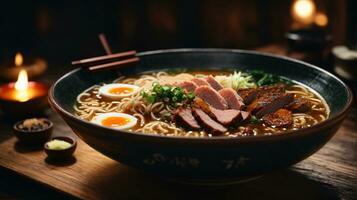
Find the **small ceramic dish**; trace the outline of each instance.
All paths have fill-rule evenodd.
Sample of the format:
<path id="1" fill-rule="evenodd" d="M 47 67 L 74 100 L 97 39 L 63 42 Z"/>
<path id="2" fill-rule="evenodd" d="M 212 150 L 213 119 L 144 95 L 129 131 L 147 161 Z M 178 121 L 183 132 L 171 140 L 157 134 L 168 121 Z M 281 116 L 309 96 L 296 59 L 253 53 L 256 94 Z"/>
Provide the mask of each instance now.
<path id="1" fill-rule="evenodd" d="M 298 30 L 292 30 L 285 34 L 285 37 L 288 43 L 289 49 L 293 50 L 294 51 L 323 51 L 327 45 L 328 45 L 331 40 L 331 36 L 322 30 L 318 29 L 300 29 Z"/>
<path id="2" fill-rule="evenodd" d="M 73 154 L 76 148 L 77 144 L 76 140 L 70 137 L 62 136 L 57 136 L 59 137 L 54 137 L 44 144 L 44 147 L 45 151 L 49 158 L 54 159 L 65 159 L 70 158 Z M 64 148 L 60 147 L 61 144 L 54 145 L 53 144 L 54 148 L 49 144 L 54 141 L 58 142 L 58 141 L 67 143 L 71 144 L 69 146 Z"/>
<path id="3" fill-rule="evenodd" d="M 42 144 L 46 142 L 50 136 L 52 132 L 53 128 L 53 124 L 50 120 L 43 118 L 32 118 L 34 119 L 30 119 L 22 120 L 14 124 L 13 128 L 13 132 L 16 137 L 17 137 L 19 141 L 28 144 Z M 41 122 L 45 124 L 45 126 L 38 128 L 39 127 L 33 128 L 29 128 L 28 125 L 34 122 L 36 120 Z M 24 123 L 27 124 L 27 126 L 24 125 Z"/>
<path id="4" fill-rule="evenodd" d="M 332 49 L 332 53 L 334 56 L 334 70 L 337 74 L 345 79 L 353 81 L 357 81 L 357 50 L 355 50 L 346 46 L 337 46 Z"/>

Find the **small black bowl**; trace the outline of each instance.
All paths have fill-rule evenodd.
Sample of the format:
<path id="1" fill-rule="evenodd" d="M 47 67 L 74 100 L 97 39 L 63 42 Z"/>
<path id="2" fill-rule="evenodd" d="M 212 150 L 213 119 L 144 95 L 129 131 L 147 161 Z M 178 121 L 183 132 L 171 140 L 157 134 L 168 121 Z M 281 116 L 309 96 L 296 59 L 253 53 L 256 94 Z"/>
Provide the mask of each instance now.
<path id="1" fill-rule="evenodd" d="M 47 141 L 44 145 L 44 148 L 46 153 L 50 159 L 54 159 L 57 160 L 61 159 L 66 159 L 71 158 L 76 148 L 77 144 L 76 140 L 70 137 L 61 136 L 55 137 L 54 137 L 49 140 L 48 142 L 52 141 L 52 140 L 56 139 L 68 142 L 72 145 L 70 147 L 65 149 L 59 150 L 50 149 L 47 144 Z"/>
<path id="2" fill-rule="evenodd" d="M 312 51 L 324 51 L 324 50 L 330 42 L 331 40 L 331 36 L 329 35 L 324 31 L 320 29 L 297 29 L 299 30 L 294 30 L 290 31 L 285 34 L 285 37 L 288 43 L 288 46 L 291 51 L 299 51 L 297 52 L 307 51 L 311 52 Z"/>
<path id="3" fill-rule="evenodd" d="M 332 49 L 332 53 L 334 57 L 334 70 L 336 74 L 345 79 L 351 81 L 357 81 L 357 60 L 356 56 L 346 56 L 346 54 L 354 54 L 357 50 L 349 49 L 347 47 L 343 46 L 337 46 Z"/>
<path id="4" fill-rule="evenodd" d="M 53 124 L 50 120 L 42 118 L 48 125 L 49 126 L 43 129 L 34 131 L 30 131 L 24 130 L 19 128 L 19 125 L 23 123 L 26 120 L 22 120 L 14 124 L 13 128 L 13 132 L 16 137 L 17 137 L 19 141 L 25 144 L 32 144 L 30 145 L 42 144 L 46 142 L 51 135 L 53 128 Z"/>

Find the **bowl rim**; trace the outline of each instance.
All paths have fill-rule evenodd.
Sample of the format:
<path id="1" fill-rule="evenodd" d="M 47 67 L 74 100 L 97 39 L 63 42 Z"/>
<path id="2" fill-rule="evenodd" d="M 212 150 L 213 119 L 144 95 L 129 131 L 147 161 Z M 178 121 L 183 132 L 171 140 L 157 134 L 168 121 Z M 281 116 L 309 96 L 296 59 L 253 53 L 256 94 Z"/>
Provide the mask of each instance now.
<path id="1" fill-rule="evenodd" d="M 302 136 L 315 132 L 321 129 L 325 126 L 331 125 L 344 118 L 351 108 L 353 100 L 353 95 L 351 89 L 340 79 L 331 73 L 319 67 L 308 63 L 284 56 L 249 50 L 234 49 L 214 48 L 179 48 L 177 49 L 164 49 L 148 51 L 137 53 L 137 56 L 140 57 L 163 54 L 170 53 L 184 53 L 211 52 L 234 53 L 238 53 L 254 55 L 268 57 L 276 59 L 281 59 L 290 62 L 301 64 L 307 67 L 312 68 L 333 78 L 339 82 L 347 91 L 347 95 L 348 101 L 340 111 L 333 116 L 313 126 L 295 130 L 287 131 L 282 134 L 268 135 L 261 135 L 241 137 L 226 137 L 222 136 L 214 137 L 194 137 L 172 136 L 166 136 L 127 131 L 125 130 L 120 130 L 120 131 L 105 127 L 95 124 L 80 118 L 69 112 L 60 106 L 56 101 L 54 97 L 54 88 L 64 79 L 78 71 L 83 70 L 82 68 L 77 68 L 68 72 L 58 79 L 50 88 L 48 97 L 49 101 L 53 108 L 70 119 L 80 123 L 84 123 L 86 126 L 104 130 L 108 132 L 115 132 L 120 135 L 125 134 L 126 137 L 139 137 L 144 139 L 147 138 L 152 140 L 156 139 L 170 141 L 168 140 L 190 142 L 229 142 L 227 141 L 236 142 L 251 142 L 265 140 L 271 140 Z"/>

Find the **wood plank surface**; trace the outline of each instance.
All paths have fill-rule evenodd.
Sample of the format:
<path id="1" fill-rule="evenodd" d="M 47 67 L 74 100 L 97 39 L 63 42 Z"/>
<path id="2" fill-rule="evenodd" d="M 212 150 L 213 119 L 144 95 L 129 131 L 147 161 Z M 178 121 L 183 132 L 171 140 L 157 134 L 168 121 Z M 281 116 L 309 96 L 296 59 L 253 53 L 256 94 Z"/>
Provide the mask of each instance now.
<path id="1" fill-rule="evenodd" d="M 215 187 L 192 186 L 175 183 L 130 168 L 108 158 L 97 152 L 80 140 L 74 158 L 71 162 L 58 164 L 48 162 L 46 155 L 41 149 L 29 149 L 19 144 L 11 134 L 10 123 L 1 122 L 0 139 L 0 166 L 13 171 L 23 176 L 41 183 L 46 186 L 81 199 L 184 199 L 195 196 L 199 198 L 212 199 L 220 198 L 225 199 L 247 198 L 252 199 L 356 199 L 357 193 L 357 108 L 353 108 L 352 112 L 341 128 L 332 140 L 319 151 L 307 159 L 288 169 L 270 173 L 260 178 L 246 183 L 235 185 Z M 55 122 L 54 135 L 72 134 L 67 125 L 53 112 L 49 112 L 49 118 Z"/>

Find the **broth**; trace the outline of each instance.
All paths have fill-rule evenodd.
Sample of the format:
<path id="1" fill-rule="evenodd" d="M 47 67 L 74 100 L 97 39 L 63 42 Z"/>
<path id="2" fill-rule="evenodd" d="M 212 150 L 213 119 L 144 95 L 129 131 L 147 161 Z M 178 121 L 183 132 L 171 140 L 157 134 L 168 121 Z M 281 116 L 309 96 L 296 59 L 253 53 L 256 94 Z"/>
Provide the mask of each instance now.
<path id="1" fill-rule="evenodd" d="M 79 95 L 75 107 L 75 114 L 81 118 L 90 121 L 98 114 L 103 113 L 116 112 L 130 114 L 138 119 L 138 123 L 134 126 L 128 129 L 130 131 L 154 134 L 173 136 L 202 137 L 213 137 L 217 135 L 205 129 L 195 130 L 185 129 L 173 120 L 173 116 L 177 107 L 186 107 L 191 108 L 192 106 L 186 102 L 176 107 L 159 102 L 148 103 L 144 97 L 142 92 L 138 92 L 130 97 L 123 98 L 118 100 L 110 99 L 98 93 L 100 86 L 99 84 L 88 89 Z M 307 112 L 296 112 L 291 114 L 292 119 L 292 123 L 283 127 L 277 127 L 273 125 L 268 125 L 264 120 L 258 119 L 254 121 L 252 116 L 248 121 L 229 124 L 224 126 L 228 130 L 219 136 L 234 137 L 238 137 L 250 135 L 265 135 L 280 134 L 292 130 L 296 130 L 312 126 L 328 118 L 329 114 L 329 109 L 323 98 L 311 89 L 303 85 L 296 83 L 286 86 L 284 94 L 292 94 L 295 99 L 303 98 L 309 101 L 310 108 Z M 154 82 L 164 82 L 171 79 L 165 77 L 172 77 L 187 73 L 171 74 L 169 75 L 163 71 L 158 73 L 148 74 L 126 77 L 121 77 L 114 81 L 114 83 L 119 83 L 135 85 L 140 87 L 140 91 L 150 90 Z M 215 79 L 219 80 L 218 75 L 223 76 L 229 76 L 230 73 L 226 72 L 222 73 L 217 71 L 213 72 L 208 71 L 200 72 L 189 72 L 195 77 L 205 77 L 209 74 L 215 74 Z M 183 75 L 179 78 L 185 78 Z"/>

